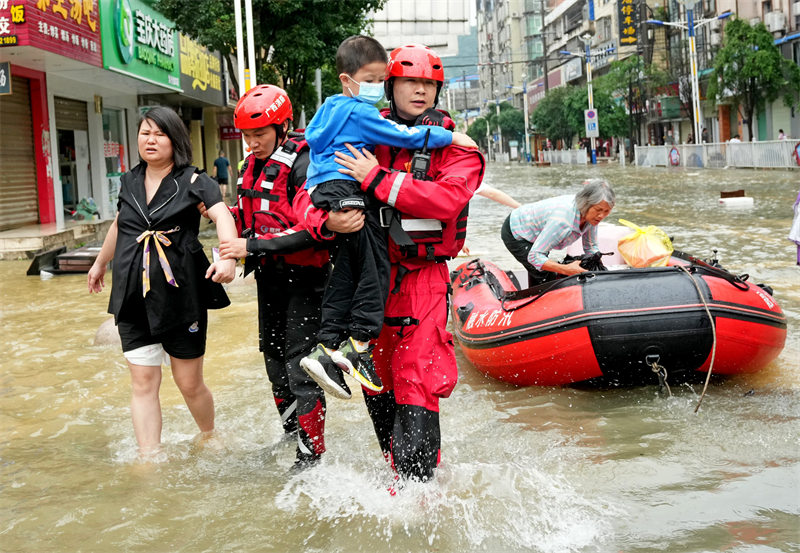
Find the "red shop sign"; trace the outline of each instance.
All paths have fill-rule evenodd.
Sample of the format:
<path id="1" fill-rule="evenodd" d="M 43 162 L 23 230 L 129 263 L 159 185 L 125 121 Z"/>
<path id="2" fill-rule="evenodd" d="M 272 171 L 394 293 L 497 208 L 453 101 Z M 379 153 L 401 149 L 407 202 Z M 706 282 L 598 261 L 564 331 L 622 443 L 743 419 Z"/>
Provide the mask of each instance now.
<path id="1" fill-rule="evenodd" d="M 102 59 L 98 0 L 0 0 L 0 46 L 32 46 L 102 68 Z"/>
<path id="2" fill-rule="evenodd" d="M 220 126 L 220 140 L 240 140 L 242 137 L 241 132 L 232 126 Z"/>

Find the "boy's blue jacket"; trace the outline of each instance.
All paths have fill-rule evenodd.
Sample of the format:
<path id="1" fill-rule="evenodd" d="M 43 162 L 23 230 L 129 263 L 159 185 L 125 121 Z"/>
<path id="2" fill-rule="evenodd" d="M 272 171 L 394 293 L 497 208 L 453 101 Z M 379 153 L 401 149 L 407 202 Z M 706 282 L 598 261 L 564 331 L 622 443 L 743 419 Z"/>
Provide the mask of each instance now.
<path id="1" fill-rule="evenodd" d="M 431 131 L 427 147 L 433 149 L 445 147 L 452 143 L 452 132 L 438 126 L 421 126 L 407 127 L 384 118 L 374 106 L 341 94 L 326 99 L 305 129 L 305 138 L 310 147 L 310 165 L 307 171 L 306 188 L 310 188 L 322 182 L 333 180 L 356 180 L 337 170 L 344 167 L 336 162 L 334 152 L 338 151 L 351 155 L 344 144 L 348 143 L 360 151 L 365 146 L 372 152 L 377 144 L 410 149 L 422 149 L 427 130 Z"/>

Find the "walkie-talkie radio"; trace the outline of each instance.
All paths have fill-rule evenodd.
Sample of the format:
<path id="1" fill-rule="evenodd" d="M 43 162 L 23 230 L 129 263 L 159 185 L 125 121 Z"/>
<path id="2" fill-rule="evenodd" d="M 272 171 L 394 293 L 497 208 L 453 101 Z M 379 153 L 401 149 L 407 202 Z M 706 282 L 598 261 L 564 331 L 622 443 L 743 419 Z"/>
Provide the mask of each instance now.
<path id="1" fill-rule="evenodd" d="M 410 171 L 415 179 L 422 180 L 429 180 L 428 173 L 431 162 L 431 155 L 427 151 L 427 146 L 430 133 L 430 129 L 428 129 L 426 133 L 425 139 L 422 150 L 415 153 L 412 158 L 410 165 Z"/>

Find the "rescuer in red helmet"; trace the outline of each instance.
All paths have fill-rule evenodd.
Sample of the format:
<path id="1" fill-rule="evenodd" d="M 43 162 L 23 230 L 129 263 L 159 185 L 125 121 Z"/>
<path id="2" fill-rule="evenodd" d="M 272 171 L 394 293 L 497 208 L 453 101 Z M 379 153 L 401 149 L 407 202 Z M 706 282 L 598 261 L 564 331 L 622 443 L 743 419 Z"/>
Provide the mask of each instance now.
<path id="1" fill-rule="evenodd" d="M 334 232 L 348 232 L 360 230 L 364 216 L 358 211 L 341 212 L 329 215 L 314 209 L 308 216 L 316 228 L 313 235 L 304 223 L 299 222 L 296 213 L 307 211 L 312 204 L 304 187 L 309 160 L 307 145 L 302 134 L 288 132 L 292 118 L 292 105 L 285 91 L 274 85 L 257 85 L 242 96 L 234 110 L 234 124 L 240 130 L 251 152 L 245 160 L 238 181 L 236 206 L 231 207 L 240 238 L 219 244 L 222 258 L 245 258 L 245 274 L 255 270 L 258 296 L 259 347 L 262 352 L 276 405 L 286 434 L 297 433 L 296 467 L 304 467 L 315 463 L 325 450 L 324 427 L 326 405 L 323 392 L 299 366 L 299 361 L 314 345 L 319 324 L 322 294 L 330 268 L 328 249 L 318 241 L 332 238 Z"/>
<path id="2" fill-rule="evenodd" d="M 456 384 L 457 370 L 452 335 L 446 330 L 450 281 L 446 261 L 456 256 L 465 242 L 468 203 L 483 179 L 485 165 L 483 157 L 477 149 L 451 146 L 420 152 L 377 145 L 374 156 L 368 151 L 349 148 L 352 156 L 338 156 L 346 173 L 360 182 L 361 189 L 393 208 L 389 232 L 389 253 L 391 265 L 390 293 L 385 309 L 384 323 L 374 350 L 374 364 L 385 389 L 378 393 L 364 390 L 365 399 L 382 451 L 401 477 L 425 480 L 432 478 L 440 457 L 439 399 L 449 396 Z M 412 44 L 391 51 L 384 91 L 391 107 L 382 113 L 385 117 L 406 125 L 439 125 L 451 129 L 455 126 L 446 112 L 434 110 L 444 79 L 442 60 L 428 47 Z"/>

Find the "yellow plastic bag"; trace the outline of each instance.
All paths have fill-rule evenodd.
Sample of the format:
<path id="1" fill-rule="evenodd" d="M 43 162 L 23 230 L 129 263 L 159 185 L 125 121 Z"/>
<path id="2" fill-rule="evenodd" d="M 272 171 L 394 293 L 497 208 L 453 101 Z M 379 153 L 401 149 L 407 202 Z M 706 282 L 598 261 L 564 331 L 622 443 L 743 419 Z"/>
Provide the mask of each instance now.
<path id="1" fill-rule="evenodd" d="M 618 240 L 618 250 L 627 264 L 635 268 L 666 266 L 674 248 L 667 234 L 659 228 L 652 225 L 642 228 L 624 219 L 619 219 L 620 223 L 633 229 L 635 232 Z"/>

